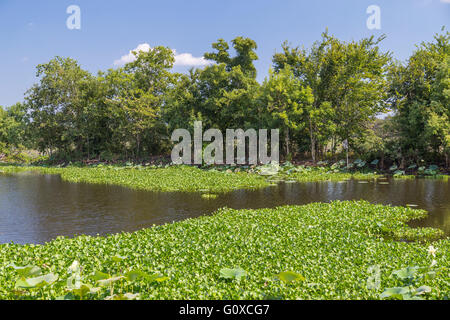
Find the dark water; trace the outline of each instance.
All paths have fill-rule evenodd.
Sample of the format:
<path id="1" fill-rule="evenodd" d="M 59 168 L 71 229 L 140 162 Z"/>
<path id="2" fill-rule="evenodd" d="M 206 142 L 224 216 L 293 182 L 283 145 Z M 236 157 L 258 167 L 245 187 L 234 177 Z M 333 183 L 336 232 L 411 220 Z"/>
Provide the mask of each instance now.
<path id="1" fill-rule="evenodd" d="M 380 184 L 375 182 L 361 183 L 357 181 L 281 184 L 277 186 L 253 191 L 241 190 L 219 196 L 212 200 L 202 199 L 199 193 L 156 193 L 132 190 L 115 186 L 67 183 L 61 180 L 60 176 L 23 173 L 15 175 L 0 175 L 0 243 L 44 243 L 60 235 L 71 236 L 78 234 L 101 235 L 123 231 L 134 231 L 157 224 L 162 224 L 210 213 L 221 207 L 240 208 L 256 208 L 271 207 L 288 204 L 303 204 L 313 202 L 327 202 L 333 200 L 363 199 L 376 203 L 399 205 L 413 204 L 430 212 L 429 218 L 414 224 L 414 226 L 432 226 L 441 228 L 450 236 L 450 182 L 429 179 L 411 180 L 388 180 L 389 184 Z"/>

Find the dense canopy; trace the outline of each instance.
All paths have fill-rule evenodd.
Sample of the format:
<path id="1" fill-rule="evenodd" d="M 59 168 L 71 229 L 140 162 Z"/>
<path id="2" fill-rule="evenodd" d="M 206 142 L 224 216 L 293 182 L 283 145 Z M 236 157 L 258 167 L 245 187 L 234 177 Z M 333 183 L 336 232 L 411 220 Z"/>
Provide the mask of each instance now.
<path id="1" fill-rule="evenodd" d="M 273 67 L 262 84 L 256 80 L 257 43 L 251 39 L 238 36 L 229 43 L 222 38 L 212 44 L 212 52 L 205 53 L 204 58 L 212 62 L 202 68 L 193 69 L 187 74 L 173 73 L 174 53 L 170 48 L 159 46 L 144 52 L 135 52 L 135 59 L 121 67 L 93 74 L 85 70 L 72 58 L 56 57 L 47 63 L 37 66 L 38 81 L 26 94 L 25 101 L 9 108 L 0 108 L 0 154 L 17 155 L 23 150 L 37 150 L 54 160 L 65 161 L 96 159 L 109 161 L 116 160 L 142 161 L 152 156 L 169 155 L 172 147 L 171 132 L 179 127 L 192 130 L 194 121 L 203 121 L 204 129 L 213 128 L 221 129 L 280 128 L 281 154 L 284 159 L 301 158 L 316 161 L 338 157 L 344 151 L 342 142 L 348 143 L 350 154 L 370 162 L 379 158 L 381 165 L 396 165 L 400 168 L 425 163 L 450 166 L 450 33 L 443 31 L 430 42 L 421 43 L 406 62 L 394 61 L 390 52 L 383 52 L 379 45 L 383 38 L 376 39 L 372 37 L 347 42 L 330 35 L 327 30 L 310 48 L 295 47 L 285 42 L 273 58 Z M 389 117 L 379 117 L 389 111 Z"/>

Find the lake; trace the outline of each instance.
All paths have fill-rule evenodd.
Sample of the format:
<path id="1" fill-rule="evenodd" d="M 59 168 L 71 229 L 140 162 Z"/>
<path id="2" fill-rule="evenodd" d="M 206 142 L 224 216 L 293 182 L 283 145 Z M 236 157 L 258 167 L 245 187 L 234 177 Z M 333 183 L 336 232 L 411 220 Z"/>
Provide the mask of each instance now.
<path id="1" fill-rule="evenodd" d="M 208 214 L 223 206 L 237 209 L 273 207 L 290 204 L 304 204 L 312 202 L 326 202 L 334 200 L 356 200 L 363 199 L 375 203 L 395 205 L 414 205 L 429 212 L 429 217 L 420 221 L 413 222 L 411 226 L 431 226 L 443 229 L 450 236 L 450 181 L 427 179 L 405 180 L 395 180 L 391 179 L 365 182 L 352 180 L 343 182 L 283 183 L 279 185 L 257 190 L 240 190 L 220 195 L 215 199 L 203 199 L 199 193 L 163 193 L 133 190 L 117 186 L 65 182 L 57 175 L 46 175 L 25 172 L 11 175 L 0 175 L 0 243 L 43 243 L 60 236 L 73 236 L 79 234 L 102 235 L 124 231 L 134 231 L 144 228 Z"/>

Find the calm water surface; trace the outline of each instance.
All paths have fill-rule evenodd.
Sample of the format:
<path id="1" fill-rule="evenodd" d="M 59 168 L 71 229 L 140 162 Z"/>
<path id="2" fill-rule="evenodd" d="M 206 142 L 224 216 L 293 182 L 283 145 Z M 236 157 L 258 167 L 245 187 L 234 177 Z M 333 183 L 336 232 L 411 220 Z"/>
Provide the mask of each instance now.
<path id="1" fill-rule="evenodd" d="M 327 202 L 333 200 L 341 200 L 364 199 L 374 203 L 397 205 L 413 204 L 430 212 L 429 218 L 416 222 L 412 226 L 432 226 L 441 228 L 450 236 L 450 182 L 429 179 L 409 180 L 384 180 L 390 184 L 380 184 L 376 182 L 362 183 L 355 181 L 281 184 L 277 186 L 253 191 L 240 190 L 219 196 L 212 200 L 204 200 L 199 193 L 157 193 L 132 190 L 116 186 L 68 183 L 63 181 L 56 175 L 43 175 L 32 173 L 23 173 L 14 175 L 0 175 L 0 243 L 44 243 L 58 236 L 72 236 L 78 234 L 101 235 L 126 231 L 135 231 L 143 228 L 207 214 L 225 206 L 236 209 L 273 207 L 288 204 L 304 204 L 312 202 Z"/>

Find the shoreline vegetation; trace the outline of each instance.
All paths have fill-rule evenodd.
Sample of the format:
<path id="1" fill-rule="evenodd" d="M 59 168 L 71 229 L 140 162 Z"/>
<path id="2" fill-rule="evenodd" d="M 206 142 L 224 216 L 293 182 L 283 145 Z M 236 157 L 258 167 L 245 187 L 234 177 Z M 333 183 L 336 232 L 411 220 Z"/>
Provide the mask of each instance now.
<path id="1" fill-rule="evenodd" d="M 160 164 L 135 165 L 130 163 L 117 165 L 105 164 L 100 163 L 87 166 L 79 166 L 69 165 L 65 167 L 40 165 L 24 165 L 0 164 L 0 174 L 32 171 L 44 174 L 59 174 L 63 180 L 76 183 L 108 184 L 121 186 L 133 189 L 158 192 L 187 192 L 222 193 L 240 189 L 252 189 L 268 187 L 281 182 L 291 183 L 296 182 L 308 182 L 329 181 L 338 182 L 352 179 L 357 180 L 365 180 L 382 179 L 387 176 L 397 179 L 414 179 L 418 177 L 441 179 L 450 182 L 449 175 L 440 174 L 438 169 L 431 166 L 427 169 L 418 172 L 414 175 L 392 168 L 387 172 L 379 172 L 375 169 L 370 167 L 362 160 L 356 160 L 347 167 L 343 160 L 330 165 L 323 162 L 316 166 L 295 165 L 288 161 L 282 164 L 274 163 L 258 166 L 232 166 L 228 165 L 199 167 L 195 166 Z"/>
<path id="2" fill-rule="evenodd" d="M 122 233 L 102 237 L 80 236 L 72 239 L 60 237 L 43 245 L 28 245 L 8 244 L 0 245 L 0 299 L 283 299 L 448 299 L 450 290 L 448 279 L 450 264 L 450 242 L 448 238 L 430 243 L 426 240 L 438 235 L 440 231 L 430 228 L 412 229 L 405 224 L 408 220 L 423 218 L 427 214 L 422 210 L 371 204 L 365 201 L 335 201 L 331 203 L 316 203 L 300 206 L 284 206 L 272 209 L 245 210 L 221 209 L 211 215 L 141 230 L 133 233 Z"/>
<path id="3" fill-rule="evenodd" d="M 267 187 L 283 181 L 291 182 L 341 181 L 350 179 L 369 180 L 382 177 L 374 172 L 348 171 L 344 168 L 330 167 L 314 167 L 296 166 L 288 162 L 281 165 L 273 164 L 258 166 L 244 166 L 240 167 L 230 166 L 204 167 L 184 166 L 154 165 L 146 166 L 138 165 L 118 166 L 100 164 L 92 167 L 76 167 L 72 166 L 64 167 L 22 166 L 0 166 L 0 173 L 14 173 L 30 171 L 46 174 L 59 174 L 63 180 L 76 183 L 108 184 L 121 186 L 140 190 L 162 192 L 210 192 L 221 193 L 241 189 L 250 189 Z"/>
<path id="4" fill-rule="evenodd" d="M 135 58 L 120 67 L 92 73 L 85 69 L 73 58 L 57 56 L 46 63 L 36 66 L 36 83 L 25 93 L 23 101 L 11 106 L 0 106 L 0 160 L 22 162 L 34 157 L 54 163 L 97 160 L 112 162 L 123 160 L 137 162 L 171 153 L 178 138 L 172 136 L 177 129 L 184 129 L 192 137 L 198 122 L 202 123 L 200 133 L 216 128 L 221 134 L 214 138 L 214 145 L 225 147 L 222 134 L 230 130 L 260 130 L 279 129 L 279 151 L 282 158 L 288 160 L 309 160 L 314 164 L 326 160 L 358 157 L 380 169 L 396 167 L 394 175 L 405 175 L 409 172 L 432 171 L 428 166 L 450 169 L 450 32 L 444 27 L 433 38 L 419 44 L 405 61 L 394 60 L 393 53 L 380 48 L 385 35 L 345 41 L 326 31 L 309 47 L 285 41 L 273 55 L 271 68 L 263 81 L 258 81 L 256 65 L 258 45 L 253 39 L 239 36 L 230 41 L 219 39 L 211 45 L 211 51 L 204 54 L 206 64 L 187 73 L 176 73 L 174 52 L 170 47 L 158 46 L 133 52 Z M 200 135 L 203 149 L 208 147 L 211 137 Z"/>

